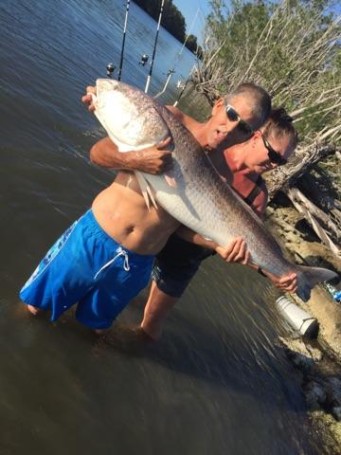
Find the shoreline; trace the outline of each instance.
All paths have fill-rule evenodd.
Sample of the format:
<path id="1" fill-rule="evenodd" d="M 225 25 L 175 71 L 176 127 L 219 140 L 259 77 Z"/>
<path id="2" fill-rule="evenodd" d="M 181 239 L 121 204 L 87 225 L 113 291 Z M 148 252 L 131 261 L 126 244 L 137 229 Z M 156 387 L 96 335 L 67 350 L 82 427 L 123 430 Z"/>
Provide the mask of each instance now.
<path id="1" fill-rule="evenodd" d="M 313 339 L 288 335 L 278 339 L 284 348 L 287 356 L 297 372 L 307 406 L 307 411 L 312 423 L 313 428 L 321 437 L 325 449 L 329 455 L 339 454 L 341 445 L 341 304 L 336 302 L 324 287 L 320 285 L 313 289 L 311 297 L 306 304 L 291 294 L 286 296 L 304 310 L 311 314 L 318 321 L 319 327 L 317 338 Z M 328 263 L 341 275 L 341 259 L 335 255 L 326 247 L 320 243 L 311 239 L 304 233 L 295 228 L 299 215 L 293 207 L 279 207 L 274 208 L 270 206 L 267 210 L 266 225 L 272 233 L 281 243 L 297 263 L 297 256 L 309 259 L 309 263 L 322 261 L 321 267 Z"/>
<path id="2" fill-rule="evenodd" d="M 278 339 L 298 374 L 307 406 L 307 412 L 311 420 L 313 430 L 319 434 L 323 443 L 326 455 L 339 455 L 341 444 L 341 305 L 334 301 L 329 292 L 321 286 L 316 286 L 309 301 L 305 304 L 291 294 L 286 296 L 304 310 L 311 314 L 319 323 L 318 335 L 316 340 L 312 340 L 294 337 L 288 332 L 287 336 Z M 283 251 L 287 252 L 293 262 L 302 263 L 302 257 L 311 265 L 334 269 L 341 276 L 341 258 L 332 253 L 329 249 L 321 243 L 307 223 L 303 222 L 302 217 L 290 202 L 284 206 L 280 204 L 272 203 L 267 207 L 265 225 L 283 247 Z M 210 109 L 207 98 L 202 94 L 195 93 L 195 105 L 189 95 L 194 86 L 190 84 L 181 100 L 181 108 L 190 115 L 203 120 Z M 198 117 L 197 105 L 201 101 L 202 108 Z M 285 203 L 286 197 L 278 199 Z"/>

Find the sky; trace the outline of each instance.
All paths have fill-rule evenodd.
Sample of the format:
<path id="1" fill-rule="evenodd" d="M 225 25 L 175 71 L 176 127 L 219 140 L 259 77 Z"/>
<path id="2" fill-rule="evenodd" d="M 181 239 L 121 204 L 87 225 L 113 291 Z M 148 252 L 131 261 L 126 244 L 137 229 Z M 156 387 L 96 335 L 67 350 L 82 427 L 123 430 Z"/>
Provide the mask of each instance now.
<path id="1" fill-rule="evenodd" d="M 210 12 L 210 8 L 208 0 L 173 0 L 173 4 L 177 7 L 184 17 L 186 22 L 186 33 L 195 35 L 198 39 L 198 43 L 201 44 L 202 40 L 202 31 L 204 26 L 205 18 L 208 14 Z"/>

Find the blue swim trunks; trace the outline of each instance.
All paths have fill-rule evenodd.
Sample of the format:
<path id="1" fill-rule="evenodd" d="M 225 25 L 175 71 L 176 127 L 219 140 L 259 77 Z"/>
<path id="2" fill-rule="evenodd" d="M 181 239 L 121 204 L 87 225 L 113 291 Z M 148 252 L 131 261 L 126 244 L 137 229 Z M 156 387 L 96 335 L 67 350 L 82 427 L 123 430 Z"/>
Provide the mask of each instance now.
<path id="1" fill-rule="evenodd" d="M 48 252 L 37 268 L 21 290 L 20 295 L 22 301 L 43 310 L 49 310 L 51 314 L 51 321 L 57 320 L 59 316 L 77 302 L 76 316 L 79 321 L 89 327 L 96 329 L 109 328 L 116 317 L 125 307 L 149 282 L 154 256 L 141 255 L 130 251 L 124 248 L 102 230 L 97 222 L 91 210 L 69 227 Z"/>

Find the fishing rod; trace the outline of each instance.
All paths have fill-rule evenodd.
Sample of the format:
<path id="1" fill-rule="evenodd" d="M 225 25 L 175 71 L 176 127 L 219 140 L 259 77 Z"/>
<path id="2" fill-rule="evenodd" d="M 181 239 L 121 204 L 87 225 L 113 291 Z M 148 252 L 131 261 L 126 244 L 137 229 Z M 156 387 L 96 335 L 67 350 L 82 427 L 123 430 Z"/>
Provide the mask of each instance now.
<path id="1" fill-rule="evenodd" d="M 188 77 L 183 84 L 179 79 L 177 86 L 178 91 L 179 89 L 179 93 L 177 97 L 177 98 L 173 104 L 173 106 L 177 106 L 187 87 L 190 82 L 190 77 L 196 67 L 196 65 L 194 65 L 191 70 Z"/>
<path id="2" fill-rule="evenodd" d="M 121 79 L 121 76 L 123 64 L 124 51 L 126 34 L 127 24 L 129 12 L 130 2 L 130 0 L 127 0 L 126 5 L 126 9 L 124 26 L 122 43 L 121 52 L 119 69 L 118 76 L 118 81 L 122 80 Z"/>
<path id="3" fill-rule="evenodd" d="M 170 80 L 172 76 L 175 72 L 174 68 L 168 70 L 167 77 L 166 81 L 162 90 L 154 96 L 155 99 L 162 95 L 166 90 L 170 81 Z"/>
<path id="4" fill-rule="evenodd" d="M 171 78 L 174 73 L 176 72 L 175 69 L 179 62 L 181 56 L 183 52 L 188 40 L 193 28 L 195 23 L 197 19 L 200 8 L 198 8 L 195 15 L 188 32 L 184 41 L 181 48 L 176 57 L 176 59 L 172 68 L 168 70 L 167 76 L 163 89 L 153 97 L 157 98 L 163 94 L 166 90 L 169 84 Z M 180 96 L 182 95 L 183 91 L 182 91 Z"/>
<path id="5" fill-rule="evenodd" d="M 162 17 L 165 0 L 162 0 L 160 10 L 159 16 L 156 33 L 153 51 L 151 63 L 149 72 L 146 83 L 145 89 L 145 93 L 148 93 L 148 91 L 152 74 L 154 61 L 155 57 L 157 44 L 160 26 Z"/>

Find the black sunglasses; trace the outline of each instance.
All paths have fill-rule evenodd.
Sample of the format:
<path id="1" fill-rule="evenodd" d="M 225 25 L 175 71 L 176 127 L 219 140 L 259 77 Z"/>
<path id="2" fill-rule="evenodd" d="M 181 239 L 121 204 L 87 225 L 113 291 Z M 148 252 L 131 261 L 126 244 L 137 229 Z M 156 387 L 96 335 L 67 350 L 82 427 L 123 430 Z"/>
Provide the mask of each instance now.
<path id="1" fill-rule="evenodd" d="M 266 140 L 262 134 L 262 136 L 263 142 L 268 152 L 268 157 L 271 163 L 279 165 L 285 165 L 287 162 L 287 160 L 280 155 L 281 154 L 272 148 L 272 147 L 267 140 L 267 138 Z"/>
<path id="2" fill-rule="evenodd" d="M 229 120 L 233 122 L 237 122 L 238 120 L 238 125 L 237 127 L 243 134 L 250 135 L 252 134 L 254 130 L 253 129 L 248 123 L 241 119 L 239 114 L 237 112 L 231 105 L 227 104 L 226 103 L 225 108 L 226 114 Z"/>

